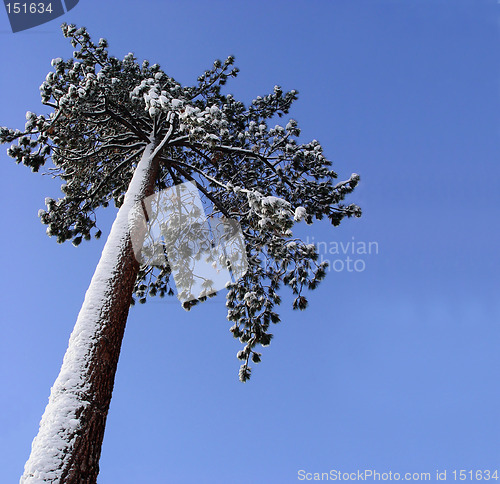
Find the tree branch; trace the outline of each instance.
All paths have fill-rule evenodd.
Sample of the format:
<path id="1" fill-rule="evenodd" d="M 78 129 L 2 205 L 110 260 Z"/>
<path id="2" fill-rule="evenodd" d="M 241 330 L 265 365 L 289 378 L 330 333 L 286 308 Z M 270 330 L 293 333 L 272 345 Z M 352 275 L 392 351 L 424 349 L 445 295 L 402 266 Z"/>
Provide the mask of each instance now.
<path id="1" fill-rule="evenodd" d="M 171 111 L 171 112 L 168 113 L 166 121 L 170 123 L 169 129 L 168 130 L 165 136 L 158 146 L 157 146 L 152 155 L 153 159 L 162 149 L 169 140 L 171 137 L 173 133 L 175 121 L 175 113 Z"/>
<path id="2" fill-rule="evenodd" d="M 110 116 L 121 124 L 125 126 L 133 132 L 140 138 L 148 143 L 150 142 L 148 137 L 142 130 L 126 119 L 122 117 L 108 108 L 108 101 L 105 97 L 105 112 L 110 115 Z"/>
<path id="3" fill-rule="evenodd" d="M 175 164 L 171 166 L 185 177 L 191 181 L 196 184 L 197 188 L 209 199 L 213 202 L 216 207 L 228 218 L 230 218 L 229 214 L 221 203 L 209 192 L 198 182 L 195 179 L 179 166 Z"/>

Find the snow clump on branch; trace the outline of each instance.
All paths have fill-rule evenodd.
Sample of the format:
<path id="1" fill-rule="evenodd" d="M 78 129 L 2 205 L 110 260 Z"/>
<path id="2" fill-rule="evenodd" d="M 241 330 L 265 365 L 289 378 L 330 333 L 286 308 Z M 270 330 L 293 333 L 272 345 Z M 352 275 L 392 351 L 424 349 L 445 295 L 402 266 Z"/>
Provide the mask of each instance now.
<path id="1" fill-rule="evenodd" d="M 162 112 L 179 111 L 184 107 L 184 101 L 179 99 L 173 98 L 166 90 L 162 89 L 158 79 L 149 78 L 145 80 L 141 81 L 140 85 L 134 88 L 130 95 L 131 99 L 137 102 L 144 101 L 145 106 L 144 110 L 153 118 Z"/>

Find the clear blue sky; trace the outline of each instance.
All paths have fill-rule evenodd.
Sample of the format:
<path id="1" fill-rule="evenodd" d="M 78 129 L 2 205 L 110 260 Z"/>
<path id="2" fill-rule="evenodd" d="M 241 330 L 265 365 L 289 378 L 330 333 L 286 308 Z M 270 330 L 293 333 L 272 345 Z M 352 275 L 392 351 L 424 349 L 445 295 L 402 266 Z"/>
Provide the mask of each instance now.
<path id="1" fill-rule="evenodd" d="M 284 297 L 282 324 L 274 328 L 275 338 L 246 385 L 237 381 L 239 343 L 229 333 L 223 296 L 185 313 L 174 299 L 131 309 L 101 456 L 100 484 L 175 483 L 294 483 L 300 469 L 312 472 L 375 470 L 382 472 L 432 472 L 446 470 L 500 468 L 500 339 L 499 264 L 500 221 L 499 106 L 500 7 L 495 0 L 352 0 L 241 2 L 219 1 L 81 1 L 68 15 L 28 31 L 11 34 L 6 14 L 0 14 L 0 125 L 23 128 L 25 111 L 42 112 L 38 90 L 53 57 L 69 57 L 73 50 L 58 28 L 62 20 L 86 26 L 95 38 L 107 37 L 112 54 L 121 57 L 130 51 L 160 65 L 180 82 L 189 84 L 216 59 L 233 53 L 242 72 L 226 89 L 247 102 L 278 84 L 301 93 L 290 115 L 298 120 L 304 140 L 319 139 L 342 179 L 359 172 L 362 182 L 349 199 L 363 206 L 363 218 L 346 221 L 339 229 L 320 223 L 300 232 L 321 242 L 377 242 L 378 254 L 351 256 L 364 261 L 365 271 L 331 271 L 320 287 L 310 294 L 310 308 L 303 313 L 290 310 L 290 297 Z M 0 483 L 18 482 L 70 334 L 104 241 L 61 246 L 47 236 L 36 215 L 46 196 L 57 196 L 59 183 L 14 164 L 1 146 L 2 259 L 0 347 Z M 324 254 L 332 263 L 346 255 Z"/>

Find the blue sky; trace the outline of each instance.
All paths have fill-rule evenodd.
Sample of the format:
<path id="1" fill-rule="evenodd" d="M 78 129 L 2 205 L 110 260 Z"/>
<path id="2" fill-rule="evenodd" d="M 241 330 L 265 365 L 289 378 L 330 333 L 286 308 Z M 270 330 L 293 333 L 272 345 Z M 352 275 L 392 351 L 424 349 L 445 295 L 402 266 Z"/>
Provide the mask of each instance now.
<path id="1" fill-rule="evenodd" d="M 121 57 L 129 52 L 159 63 L 168 74 L 188 85 L 216 59 L 234 54 L 241 73 L 226 89 L 246 102 L 271 91 L 276 83 L 301 93 L 289 116 L 298 119 L 304 141 L 318 138 L 342 179 L 357 171 L 362 181 L 349 200 L 363 206 L 363 216 L 334 228 L 324 223 L 298 229 L 302 236 L 325 242 L 377 242 L 378 253 L 351 257 L 363 260 L 365 271 L 332 271 L 311 297 L 306 312 L 292 312 L 290 296 L 283 297 L 282 323 L 274 328 L 275 338 L 246 385 L 237 380 L 239 343 L 229 334 L 223 295 L 185 313 L 175 301 L 153 301 L 130 311 L 101 457 L 100 483 L 296 483 L 300 468 L 310 472 L 374 470 L 381 472 L 430 472 L 434 480 L 436 470 L 498 468 L 500 460 L 500 359 L 499 244 L 500 240 L 499 95 L 499 6 L 494 0 L 370 0 L 215 2 L 109 1 L 82 0 L 68 15 L 28 31 L 11 34 L 6 14 L 0 15 L 0 125 L 23 128 L 25 111 L 42 112 L 38 90 L 53 57 L 70 57 L 73 50 L 58 28 L 62 20 L 86 26 L 94 38 L 107 37 L 112 55 Z M 36 215 L 46 196 L 58 196 L 59 183 L 16 164 L 0 150 L 2 219 L 2 322 L 0 326 L 0 482 L 17 482 L 22 470 L 104 240 L 73 246 L 48 238 Z M 347 254 L 323 254 L 333 263 Z M 112 208 L 104 216 L 108 227 L 114 215 Z"/>

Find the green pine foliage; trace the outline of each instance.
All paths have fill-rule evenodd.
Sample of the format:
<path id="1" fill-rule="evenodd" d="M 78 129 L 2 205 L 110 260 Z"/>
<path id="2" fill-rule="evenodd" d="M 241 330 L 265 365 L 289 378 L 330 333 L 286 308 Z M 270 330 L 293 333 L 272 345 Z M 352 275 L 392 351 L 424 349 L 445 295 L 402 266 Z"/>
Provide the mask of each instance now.
<path id="1" fill-rule="evenodd" d="M 9 156 L 37 172 L 42 168 L 62 180 L 62 196 L 57 200 L 46 198 L 46 209 L 39 212 L 41 222 L 47 226 L 47 233 L 59 242 L 70 240 L 75 246 L 100 234 L 95 209 L 113 204 L 121 206 L 131 178 L 146 145 L 153 139 L 162 140 L 170 133 L 161 150 L 157 191 L 188 180 L 196 183 L 204 199 L 213 206 L 213 215 L 223 215 L 238 221 L 244 234 L 249 268 L 244 278 L 227 285 L 227 317 L 232 323 L 231 332 L 244 346 L 237 356 L 241 360 L 240 381 L 246 381 L 252 372 L 248 362 L 259 363 L 262 357 L 255 348 L 269 345 L 273 336 L 269 327 L 281 320 L 275 308 L 282 302 L 277 290 L 287 285 L 295 296 L 292 308 L 304 310 L 308 303 L 303 293 L 306 288 L 314 290 L 325 275 L 325 263 L 319 263 L 316 249 L 292 235 L 293 224 L 303 219 L 308 224 L 327 217 L 336 226 L 344 217 L 361 216 L 358 205 L 342 203 L 360 180 L 356 174 L 339 184 L 318 140 L 302 143 L 297 122 L 291 119 L 283 125 L 273 125 L 272 121 L 287 114 L 298 93 L 294 90 L 286 92 L 276 85 L 270 94 L 256 97 L 249 106 L 221 91 L 227 80 L 238 75 L 233 57 L 215 61 L 212 68 L 204 72 L 193 86 L 183 86 L 166 74 L 158 64 L 140 63 L 131 52 L 122 59 L 110 56 L 105 38 L 94 44 L 85 28 L 62 24 L 62 30 L 75 50 L 69 59 L 56 58 L 52 62 L 53 68 L 40 87 L 42 103 L 50 109 L 50 115 L 37 115 L 28 111 L 24 131 L 0 127 L 0 143 L 14 143 L 7 149 Z M 143 304 L 148 297 L 173 295 L 170 266 L 159 267 L 145 263 L 141 267 L 135 288 L 135 298 Z M 207 297 L 183 305 L 187 309 Z"/>

